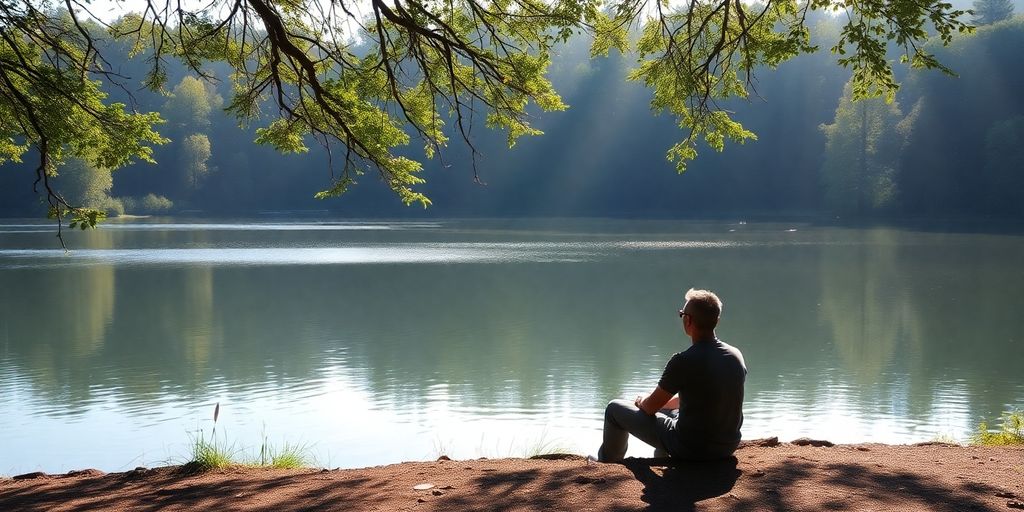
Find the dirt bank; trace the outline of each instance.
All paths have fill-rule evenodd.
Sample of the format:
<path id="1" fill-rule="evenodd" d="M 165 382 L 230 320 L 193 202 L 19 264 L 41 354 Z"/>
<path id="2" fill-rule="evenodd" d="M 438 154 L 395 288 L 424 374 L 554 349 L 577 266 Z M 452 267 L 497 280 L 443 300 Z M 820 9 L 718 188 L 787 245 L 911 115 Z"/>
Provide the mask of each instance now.
<path id="1" fill-rule="evenodd" d="M 177 466 L 108 474 L 90 470 L 63 475 L 32 475 L 26 478 L 0 478 L 0 511 L 68 511 L 91 510 L 344 511 L 558 510 L 571 511 L 681 510 L 778 511 L 867 510 L 990 511 L 1010 512 L 1024 508 L 1024 448 L 965 447 L 948 445 L 895 446 L 870 444 L 827 447 L 754 442 L 739 449 L 734 460 L 714 464 L 678 463 L 648 459 L 629 459 L 623 464 L 598 464 L 575 456 L 553 460 L 494 459 L 484 460 L 413 462 L 370 468 L 338 470 L 272 470 L 243 468 L 188 475 Z M 430 489 L 415 489 L 420 484 L 433 484 Z"/>

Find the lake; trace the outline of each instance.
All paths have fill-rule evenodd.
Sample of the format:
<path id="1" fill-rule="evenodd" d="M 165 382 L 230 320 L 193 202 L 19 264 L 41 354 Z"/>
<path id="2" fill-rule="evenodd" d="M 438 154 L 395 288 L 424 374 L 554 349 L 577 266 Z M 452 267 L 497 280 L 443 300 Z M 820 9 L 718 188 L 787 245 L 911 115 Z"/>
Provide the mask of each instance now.
<path id="1" fill-rule="evenodd" d="M 354 467 L 423 459 L 518 456 L 550 450 L 596 453 L 606 401 L 651 391 L 670 355 L 686 347 L 677 312 L 687 287 L 716 290 L 726 304 L 718 336 L 742 350 L 747 362 L 744 438 L 809 436 L 839 442 L 910 443 L 948 435 L 964 441 L 980 421 L 1024 404 L 1024 236 L 733 222 L 566 220 L 338 221 L 290 218 L 250 220 L 114 219 L 93 232 L 65 232 L 70 252 L 60 250 L 52 222 L 0 221 L 0 474 L 94 468 L 111 471 L 187 461 L 190 439 L 214 436 L 251 456 L 266 441 L 272 446 L 301 445 L 320 467 Z M 629 453 L 648 457 L 650 450 L 634 439 Z M 220 414 L 214 435 L 213 411 L 219 402 Z"/>

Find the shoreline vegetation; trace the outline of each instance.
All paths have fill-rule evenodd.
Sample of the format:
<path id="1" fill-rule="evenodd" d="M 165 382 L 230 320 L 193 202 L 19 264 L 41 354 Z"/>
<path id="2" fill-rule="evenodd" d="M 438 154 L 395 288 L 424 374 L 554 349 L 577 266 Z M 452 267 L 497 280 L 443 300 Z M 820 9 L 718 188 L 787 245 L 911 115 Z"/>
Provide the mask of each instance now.
<path id="1" fill-rule="evenodd" d="M 212 433 L 208 439 L 200 429 L 196 435 L 190 435 L 190 459 L 181 466 L 183 471 L 192 473 L 237 467 L 283 469 L 312 469 L 309 465 L 316 459 L 310 453 L 307 445 L 286 442 L 278 448 L 270 443 L 265 431 L 258 451 L 239 446 L 222 435 L 218 440 L 216 428 L 220 413 L 220 404 L 216 403 L 214 410 Z M 999 428 L 990 428 L 990 423 L 984 420 L 964 444 L 950 436 L 939 436 L 930 441 L 913 445 L 940 444 L 954 446 L 1024 446 L 1024 410 L 1010 410 L 1002 414 L 994 424 Z M 565 456 L 582 456 L 566 449 L 566 444 L 557 439 L 550 439 L 543 433 L 539 438 L 529 440 L 521 446 L 521 458 L 526 459 Z M 830 441 L 818 441 L 801 438 L 791 442 L 797 445 L 834 446 Z M 444 446 L 435 446 L 439 459 L 449 459 Z M 765 440 L 756 440 L 743 443 L 761 443 Z M 774 443 L 779 444 L 778 438 L 773 436 Z M 244 455 L 255 451 L 256 455 Z"/>

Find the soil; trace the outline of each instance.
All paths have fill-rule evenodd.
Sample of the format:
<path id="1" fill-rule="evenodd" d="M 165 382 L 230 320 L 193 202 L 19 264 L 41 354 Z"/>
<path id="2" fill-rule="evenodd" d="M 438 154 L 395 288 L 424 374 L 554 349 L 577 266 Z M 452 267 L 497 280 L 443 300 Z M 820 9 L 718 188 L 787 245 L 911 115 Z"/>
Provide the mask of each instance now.
<path id="1" fill-rule="evenodd" d="M 970 447 L 932 443 L 908 446 L 870 444 L 830 446 L 826 443 L 782 444 L 773 439 L 744 443 L 733 459 L 711 463 L 684 463 L 661 459 L 628 459 L 622 464 L 600 464 L 577 456 L 551 456 L 547 459 L 493 459 L 411 462 L 370 468 L 335 470 L 279 470 L 239 468 L 189 474 L 184 467 L 140 468 L 130 472 L 105 474 L 93 469 L 61 475 L 32 474 L 0 478 L 0 511 L 158 510 L 279 511 L 534 511 L 724 510 L 733 511 L 982 511 L 1012 512 L 1024 508 L 1024 448 Z"/>

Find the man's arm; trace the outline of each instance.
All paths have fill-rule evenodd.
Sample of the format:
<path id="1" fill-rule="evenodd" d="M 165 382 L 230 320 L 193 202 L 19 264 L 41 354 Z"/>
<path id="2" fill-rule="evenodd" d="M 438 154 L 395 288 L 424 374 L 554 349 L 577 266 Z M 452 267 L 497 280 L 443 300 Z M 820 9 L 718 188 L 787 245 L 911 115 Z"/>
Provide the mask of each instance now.
<path id="1" fill-rule="evenodd" d="M 642 397 L 638 396 L 634 404 L 648 415 L 653 415 L 658 411 L 667 406 L 672 406 L 674 401 L 675 407 L 672 408 L 678 407 L 678 398 L 670 394 L 658 385 L 647 397 Z"/>
<path id="2" fill-rule="evenodd" d="M 662 409 L 667 409 L 671 410 L 675 409 L 679 409 L 680 405 L 679 402 L 679 398 L 678 394 L 671 397 L 665 405 L 662 406 Z"/>

